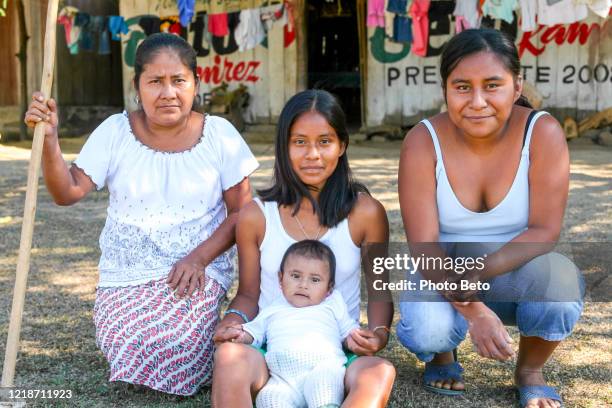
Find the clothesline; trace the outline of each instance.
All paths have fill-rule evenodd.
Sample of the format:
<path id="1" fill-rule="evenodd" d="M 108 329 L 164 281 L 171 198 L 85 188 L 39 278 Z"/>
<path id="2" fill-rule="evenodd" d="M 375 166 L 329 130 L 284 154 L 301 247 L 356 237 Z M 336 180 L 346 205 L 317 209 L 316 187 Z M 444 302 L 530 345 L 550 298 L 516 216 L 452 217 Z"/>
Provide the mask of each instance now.
<path id="1" fill-rule="evenodd" d="M 294 20 L 291 8 L 282 3 L 273 5 L 248 9 L 244 9 L 238 12 L 230 12 L 208 13 L 198 12 L 196 17 L 204 26 L 202 31 L 210 44 L 212 36 L 223 37 L 232 32 L 240 51 L 246 51 L 254 48 L 265 40 L 268 32 L 276 22 L 284 26 L 285 44 L 291 43 L 295 35 L 293 28 Z M 89 51 L 95 51 L 94 41 L 97 37 L 97 49 L 99 55 L 110 54 L 110 40 L 121 41 L 121 35 L 128 34 L 129 30 L 126 20 L 123 16 L 95 16 L 79 11 L 76 7 L 66 6 L 60 11 L 57 22 L 64 26 L 66 43 L 71 54 L 78 54 L 80 50 Z M 181 35 L 184 27 L 188 27 L 194 17 L 193 13 L 189 15 L 189 20 L 186 25 L 179 15 L 160 17 L 149 15 L 139 17 L 138 24 L 147 36 L 159 32 L 166 32 Z M 185 12 L 184 4 L 179 5 L 179 10 Z"/>
<path id="2" fill-rule="evenodd" d="M 419 56 L 425 56 L 427 49 L 429 22 L 429 17 L 441 14 L 447 15 L 451 13 L 455 18 L 455 28 L 456 34 L 467 28 L 479 28 L 485 19 L 501 20 L 510 24 L 514 22 L 515 14 L 520 15 L 521 29 L 524 33 L 536 30 L 538 25 L 551 26 L 558 24 L 569 24 L 586 19 L 589 15 L 589 11 L 603 18 L 609 16 L 612 0 L 456 0 L 454 10 L 445 10 L 449 3 L 429 0 L 368 0 L 367 9 L 367 26 L 384 28 L 387 38 L 399 43 L 412 43 L 412 52 Z"/>

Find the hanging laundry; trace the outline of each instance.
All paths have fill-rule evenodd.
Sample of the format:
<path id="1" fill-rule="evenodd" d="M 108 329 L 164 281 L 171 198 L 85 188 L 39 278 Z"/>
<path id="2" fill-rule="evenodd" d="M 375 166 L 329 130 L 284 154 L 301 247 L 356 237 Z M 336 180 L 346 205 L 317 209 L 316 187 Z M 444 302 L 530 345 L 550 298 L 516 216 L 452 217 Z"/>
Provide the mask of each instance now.
<path id="1" fill-rule="evenodd" d="M 537 28 L 536 18 L 537 10 L 537 0 L 519 0 L 520 9 L 521 13 L 521 30 L 524 32 L 528 32 L 535 31 Z"/>
<path id="2" fill-rule="evenodd" d="M 194 14 L 195 0 L 177 0 L 177 4 L 179 12 L 180 24 L 184 27 L 188 27 L 193 18 Z"/>
<path id="3" fill-rule="evenodd" d="M 139 23 L 140 26 L 143 30 L 147 36 L 156 33 L 160 33 L 160 18 L 155 16 L 146 16 L 140 18 Z"/>
<path id="4" fill-rule="evenodd" d="M 367 9 L 367 27 L 385 27 L 385 0 L 368 0 Z"/>
<path id="5" fill-rule="evenodd" d="M 234 36 L 239 48 L 239 51 L 246 51 L 255 48 L 265 38 L 266 34 L 261 18 L 261 13 L 259 8 L 241 10 L 239 17 L 239 22 L 234 32 Z"/>
<path id="6" fill-rule="evenodd" d="M 453 13 L 455 17 L 456 29 L 457 34 L 464 29 L 473 28 L 480 28 L 480 15 L 478 10 L 479 2 L 478 0 L 457 0 Z"/>
<path id="7" fill-rule="evenodd" d="M 429 24 L 428 13 L 430 5 L 430 0 L 413 0 L 409 10 L 409 14 L 412 18 L 412 33 L 413 41 L 412 50 L 413 54 L 420 56 L 426 56 L 428 43 L 429 29 Z"/>
<path id="8" fill-rule="evenodd" d="M 607 18 L 609 16 L 610 10 L 612 6 L 612 0 L 575 0 L 575 4 L 583 4 L 587 5 L 592 12 L 603 18 Z"/>
<path id="9" fill-rule="evenodd" d="M 268 31 L 272 28 L 272 25 L 276 22 L 284 26 L 287 22 L 287 16 L 286 9 L 282 3 L 277 5 L 267 6 L 260 8 L 261 19 L 264 24 L 264 28 Z"/>
<path id="10" fill-rule="evenodd" d="M 91 17 L 88 13 L 78 12 L 75 17 L 74 25 L 81 28 L 81 34 L 79 40 L 79 49 L 86 51 L 94 51 L 94 34 L 92 30 L 90 25 Z"/>
<path id="11" fill-rule="evenodd" d="M 388 3 L 386 7 L 386 11 L 396 14 L 405 15 L 408 13 L 408 0 L 388 0 Z"/>
<path id="12" fill-rule="evenodd" d="M 482 9 L 483 15 L 487 15 L 495 19 L 501 19 L 511 24 L 514 20 L 514 16 L 513 12 L 517 5 L 517 0 L 486 0 L 483 5 Z"/>
<path id="13" fill-rule="evenodd" d="M 74 25 L 74 21 L 77 13 L 78 13 L 78 9 L 74 7 L 70 6 L 66 6 L 59 13 L 57 22 L 63 25 L 65 33 L 66 44 L 69 50 L 70 54 L 74 55 L 78 54 L 79 50 L 78 44 L 81 30 L 81 28 Z"/>
<path id="14" fill-rule="evenodd" d="M 558 24 L 570 24 L 585 19 L 588 15 L 588 9 L 586 5 L 582 4 L 577 4 L 572 0 L 563 0 L 551 6 L 547 4 L 547 0 L 538 0 L 538 12 L 537 12 L 539 24 L 550 26 Z"/>
<path id="15" fill-rule="evenodd" d="M 394 23 L 394 28 L 393 41 L 401 43 L 409 43 L 413 41 L 412 34 L 412 20 L 407 16 L 399 14 L 395 16 Z"/>
<path id="16" fill-rule="evenodd" d="M 170 33 L 175 34 L 180 36 L 182 33 L 182 26 L 178 16 L 165 16 L 160 18 L 160 32 Z"/>
<path id="17" fill-rule="evenodd" d="M 93 49 L 93 39 L 97 37 L 98 47 L 98 54 L 103 55 L 107 55 L 111 53 L 108 37 L 108 33 L 106 21 L 104 16 L 91 16 L 89 24 L 87 28 L 88 34 L 92 39 L 92 51 Z"/>
<path id="18" fill-rule="evenodd" d="M 208 14 L 208 29 L 211 34 L 218 37 L 223 37 L 229 34 L 228 23 L 228 13 L 222 13 L 220 14 Z"/>
<path id="19" fill-rule="evenodd" d="M 111 54 L 110 37 L 108 27 L 108 17 L 103 17 L 102 25 L 102 29 L 100 33 L 99 40 L 98 54 L 102 55 L 106 55 Z"/>
<path id="20" fill-rule="evenodd" d="M 120 34 L 126 34 L 130 31 L 125 21 L 124 17 L 120 16 L 109 16 L 108 21 L 108 27 L 110 31 L 112 40 L 119 41 L 121 40 Z"/>
<path id="21" fill-rule="evenodd" d="M 387 38 L 392 39 L 394 38 L 394 22 L 396 14 L 393 12 L 388 11 L 389 5 L 392 0 L 385 0 L 385 5 L 384 18 L 385 24 L 384 26 L 385 30 L 385 34 Z M 402 13 L 405 14 L 407 13 Z"/>
<path id="22" fill-rule="evenodd" d="M 288 2 L 284 4 L 286 11 L 288 20 L 286 25 L 284 27 L 284 48 L 288 47 L 295 39 L 296 35 L 295 24 L 295 17 L 294 19 L 295 12 L 294 8 L 295 4 Z"/>

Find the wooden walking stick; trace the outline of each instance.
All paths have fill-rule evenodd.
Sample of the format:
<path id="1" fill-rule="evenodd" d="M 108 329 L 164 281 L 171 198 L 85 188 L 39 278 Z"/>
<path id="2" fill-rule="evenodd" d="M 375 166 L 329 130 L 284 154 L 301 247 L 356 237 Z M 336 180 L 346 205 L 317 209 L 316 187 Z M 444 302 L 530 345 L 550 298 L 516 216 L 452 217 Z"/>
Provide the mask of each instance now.
<path id="1" fill-rule="evenodd" d="M 26 194 L 19 252 L 17 264 L 13 298 L 1 384 L 2 387 L 12 387 L 14 378 L 17 353 L 19 346 L 19 339 L 30 260 L 30 254 L 36 207 L 39 174 L 40 170 L 45 127 L 45 122 L 39 122 L 35 128 L 30 161 L 28 171 L 27 187 Z M 51 93 L 56 46 L 56 23 L 58 8 L 58 0 L 48 0 L 48 4 L 44 42 L 44 58 L 41 91 L 47 100 Z"/>

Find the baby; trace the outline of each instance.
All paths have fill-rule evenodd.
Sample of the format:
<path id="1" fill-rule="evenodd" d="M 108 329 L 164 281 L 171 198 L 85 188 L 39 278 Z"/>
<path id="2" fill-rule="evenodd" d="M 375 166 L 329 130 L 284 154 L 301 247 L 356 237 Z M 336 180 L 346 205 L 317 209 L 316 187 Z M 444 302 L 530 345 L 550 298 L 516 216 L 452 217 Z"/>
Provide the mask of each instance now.
<path id="1" fill-rule="evenodd" d="M 346 357 L 343 351 L 342 344 L 352 330 L 358 328 L 358 323 L 349 317 L 347 307 L 340 293 L 333 290 L 335 275 L 335 258 L 330 248 L 317 240 L 304 240 L 291 245 L 284 255 L 280 266 L 279 279 L 283 295 L 267 308 L 263 309 L 253 321 L 234 327 L 241 332 L 233 340 L 259 347 L 265 344 L 267 349 L 264 357 L 272 376 L 256 397 L 256 407 L 340 407 L 344 397 L 344 381 Z"/>

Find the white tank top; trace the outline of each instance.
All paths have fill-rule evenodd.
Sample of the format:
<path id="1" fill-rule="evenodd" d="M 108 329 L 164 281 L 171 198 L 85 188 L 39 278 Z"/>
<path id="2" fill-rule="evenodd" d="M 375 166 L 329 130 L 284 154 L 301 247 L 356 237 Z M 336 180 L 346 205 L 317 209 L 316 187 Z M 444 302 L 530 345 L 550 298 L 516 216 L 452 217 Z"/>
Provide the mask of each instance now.
<path id="1" fill-rule="evenodd" d="M 437 159 L 436 170 L 437 189 L 436 194 L 439 222 L 439 242 L 508 242 L 527 228 L 529 212 L 529 182 L 528 178 L 529 166 L 529 149 L 532 132 L 536 120 L 547 112 L 532 112 L 527 121 L 519 166 L 513 182 L 508 192 L 499 204 L 489 211 L 480 213 L 469 210 L 462 205 L 452 189 L 445 170 L 443 156 L 435 129 L 427 119 L 422 121 L 428 129 L 434 145 Z"/>
<path id="2" fill-rule="evenodd" d="M 297 241 L 288 234 L 283 227 L 277 203 L 272 201 L 262 202 L 258 197 L 254 200 L 259 206 L 264 214 L 266 222 L 266 228 L 264 237 L 260 247 L 260 264 L 261 272 L 260 295 L 258 304 L 260 311 L 282 295 L 279 283 L 278 274 L 282 258 L 288 247 Z M 360 290 L 361 252 L 360 248 L 354 244 L 351 237 L 347 217 L 337 225 L 326 232 L 319 240 L 329 246 L 333 250 L 336 260 L 335 289 L 339 291 L 347 305 L 350 317 L 359 322 L 360 312 Z"/>

